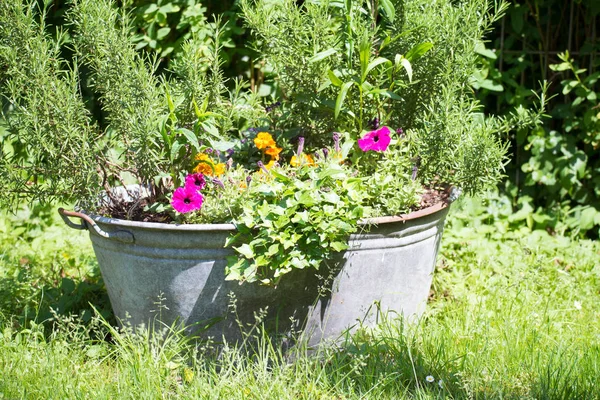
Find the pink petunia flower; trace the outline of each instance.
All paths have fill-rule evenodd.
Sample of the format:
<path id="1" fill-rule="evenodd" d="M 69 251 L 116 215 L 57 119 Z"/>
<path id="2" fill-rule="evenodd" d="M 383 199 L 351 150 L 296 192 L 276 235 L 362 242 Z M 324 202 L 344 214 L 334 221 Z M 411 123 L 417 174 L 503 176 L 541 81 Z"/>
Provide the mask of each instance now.
<path id="1" fill-rule="evenodd" d="M 206 185 L 206 181 L 204 175 L 200 173 L 193 173 L 195 174 L 190 174 L 186 176 L 185 182 L 185 186 L 195 187 L 194 188 L 199 191 L 204 189 Z"/>
<path id="2" fill-rule="evenodd" d="M 365 152 L 370 150 L 378 152 L 382 152 L 388 149 L 391 139 L 390 134 L 391 134 L 390 130 L 386 125 L 376 130 L 372 131 L 365 134 L 362 138 L 358 140 L 358 144 L 361 149 Z"/>
<path id="3" fill-rule="evenodd" d="M 199 210 L 202 206 L 204 198 L 201 193 L 197 190 L 195 186 L 190 185 L 186 185 L 175 190 L 172 199 L 171 204 L 176 211 L 180 213 L 187 213 L 192 211 Z"/>

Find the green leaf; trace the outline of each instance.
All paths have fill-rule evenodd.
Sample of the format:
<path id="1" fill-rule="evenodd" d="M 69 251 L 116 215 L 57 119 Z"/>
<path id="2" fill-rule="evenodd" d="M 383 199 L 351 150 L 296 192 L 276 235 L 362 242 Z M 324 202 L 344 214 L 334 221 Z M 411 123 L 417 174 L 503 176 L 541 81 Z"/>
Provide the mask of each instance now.
<path id="1" fill-rule="evenodd" d="M 384 11 L 384 15 L 387 17 L 390 22 L 394 22 L 395 18 L 395 9 L 392 1 L 390 0 L 380 0 L 380 5 L 383 11 Z"/>
<path id="2" fill-rule="evenodd" d="M 371 41 L 367 37 L 363 37 L 360 44 L 359 49 L 359 53 L 361 72 L 361 77 L 366 77 L 366 70 L 369 64 L 370 57 L 371 53 Z"/>
<path id="3" fill-rule="evenodd" d="M 309 222 L 309 216 L 307 211 L 306 210 L 297 213 L 292 217 L 291 222 L 296 224 L 300 222 L 302 222 L 304 224 L 308 224 Z"/>
<path id="4" fill-rule="evenodd" d="M 491 80 L 487 79 L 485 79 L 477 83 L 481 86 L 480 87 L 491 91 L 498 92 L 502 92 L 504 91 L 504 87 L 500 84 L 495 83 Z"/>
<path id="5" fill-rule="evenodd" d="M 145 15 L 151 14 L 158 10 L 158 6 L 157 5 L 153 3 L 154 4 L 148 4 L 150 5 L 140 7 L 139 10 L 140 11 Z"/>
<path id="6" fill-rule="evenodd" d="M 391 61 L 383 57 L 379 57 L 369 63 L 366 69 L 365 74 L 366 75 L 362 77 L 363 82 L 365 80 L 370 71 L 379 65 L 385 63 L 390 63 L 391 65 Z"/>
<path id="7" fill-rule="evenodd" d="M 200 145 L 199 147 L 198 139 L 195 134 L 191 131 L 185 128 L 178 128 L 176 133 L 179 133 L 183 135 L 187 140 L 189 144 L 193 146 L 198 153 L 200 150 Z"/>
<path id="8" fill-rule="evenodd" d="M 170 33 L 171 29 L 172 28 L 166 27 L 162 28 L 157 31 L 157 37 L 156 35 L 157 40 L 161 40 L 167 36 Z"/>
<path id="9" fill-rule="evenodd" d="M 333 192 L 328 192 L 323 194 L 323 199 L 328 202 L 332 204 L 338 204 L 340 201 L 340 196 L 336 193 L 332 191 Z"/>
<path id="10" fill-rule="evenodd" d="M 209 138 L 208 140 L 212 148 L 221 151 L 227 151 L 227 150 L 232 148 L 235 146 L 235 142 L 229 141 L 214 141 Z"/>
<path id="11" fill-rule="evenodd" d="M 183 146 L 179 141 L 175 141 L 172 146 L 171 148 L 170 159 L 172 162 L 176 160 L 178 157 L 179 152 L 180 150 Z"/>
<path id="12" fill-rule="evenodd" d="M 560 82 L 563 84 L 563 88 L 562 93 L 565 95 L 569 93 L 576 87 L 579 85 L 579 82 L 575 80 L 571 80 L 573 81 L 566 81 Z"/>
<path id="13" fill-rule="evenodd" d="M 315 199 L 312 193 L 308 192 L 297 192 L 295 196 L 294 196 L 298 203 L 309 207 L 315 204 Z"/>
<path id="14" fill-rule="evenodd" d="M 73 280 L 69 278 L 62 278 L 61 284 L 61 288 L 63 292 L 63 293 L 68 294 L 72 293 L 75 289 L 75 284 Z"/>
<path id="15" fill-rule="evenodd" d="M 218 129 L 213 123 L 207 122 L 203 122 L 199 124 L 205 131 L 211 135 L 216 138 L 220 138 L 221 137 L 219 133 Z"/>
<path id="16" fill-rule="evenodd" d="M 245 257 L 249 259 L 253 259 L 255 255 L 253 249 L 247 244 L 245 243 L 238 247 L 234 247 L 234 249 Z"/>
<path id="17" fill-rule="evenodd" d="M 171 3 L 168 3 L 161 7 L 160 8 L 159 12 L 162 12 L 166 14 L 171 13 L 175 13 L 179 11 L 180 9 L 180 7 Z"/>
<path id="18" fill-rule="evenodd" d="M 409 79 L 409 82 L 412 82 L 412 72 L 413 74 L 412 67 L 410 61 L 406 58 L 402 57 L 400 60 L 401 64 L 404 68 L 405 69 Z"/>
<path id="19" fill-rule="evenodd" d="M 493 60 L 497 59 L 495 52 L 491 50 L 486 48 L 484 44 L 482 42 L 478 42 L 475 47 L 475 53 L 476 53 L 482 56 Z"/>
<path id="20" fill-rule="evenodd" d="M 336 49 L 331 48 L 324 51 L 320 52 L 316 54 L 312 57 L 308 59 L 308 62 L 311 63 L 317 62 L 329 57 L 330 56 L 338 52 L 337 51 Z"/>
<path id="21" fill-rule="evenodd" d="M 413 63 L 418 59 L 424 55 L 426 53 L 433 47 L 433 43 L 428 42 L 424 42 L 414 47 L 410 50 L 408 52 L 404 57 L 412 63 Z"/>
<path id="22" fill-rule="evenodd" d="M 342 86 L 340 92 L 337 97 L 335 105 L 335 114 L 334 112 L 335 119 L 337 119 L 341 110 L 343 104 L 349 89 L 349 88 L 355 83 L 351 81 L 349 82 L 345 82 Z"/>
<path id="23" fill-rule="evenodd" d="M 562 71 L 569 70 L 571 69 L 571 65 L 569 63 L 565 62 L 558 64 L 552 64 L 549 66 L 551 70 L 556 71 Z"/>
<path id="24" fill-rule="evenodd" d="M 328 70 L 328 76 L 332 84 L 338 87 L 340 87 L 344 84 L 343 83 L 335 74 L 334 71 L 330 70 Z"/>
<path id="25" fill-rule="evenodd" d="M 276 255 L 280 252 L 280 245 L 277 243 L 273 243 L 275 244 L 270 245 L 266 253 L 265 252 L 265 256 L 269 256 L 268 257 Z"/>
<path id="26" fill-rule="evenodd" d="M 598 212 L 595 208 L 591 207 L 587 207 L 581 212 L 579 225 L 581 230 L 589 230 L 594 226 L 596 215 L 597 217 Z"/>
<path id="27" fill-rule="evenodd" d="M 332 241 L 330 244 L 334 251 L 339 252 L 340 252 L 347 249 L 348 247 L 348 245 L 346 243 L 338 241 Z"/>
<path id="28" fill-rule="evenodd" d="M 380 93 L 394 100 L 402 100 L 402 97 L 397 94 L 393 92 L 388 90 L 385 90 Z"/>
<path id="29" fill-rule="evenodd" d="M 175 110 L 175 106 L 171 96 L 170 93 L 168 84 L 165 81 L 165 93 L 168 104 L 168 107 L 171 114 L 173 114 Z"/>
<path id="30" fill-rule="evenodd" d="M 292 181 L 291 180 L 291 179 L 285 175 L 283 174 L 282 174 L 275 169 L 271 169 L 270 171 L 272 175 L 276 177 L 279 180 L 286 184 Z"/>
<path id="31" fill-rule="evenodd" d="M 323 169 L 320 173 L 319 171 L 318 178 L 320 180 L 322 180 L 327 177 L 341 175 L 343 179 L 344 176 L 345 178 L 345 170 L 340 167 L 329 167 L 325 169 Z"/>

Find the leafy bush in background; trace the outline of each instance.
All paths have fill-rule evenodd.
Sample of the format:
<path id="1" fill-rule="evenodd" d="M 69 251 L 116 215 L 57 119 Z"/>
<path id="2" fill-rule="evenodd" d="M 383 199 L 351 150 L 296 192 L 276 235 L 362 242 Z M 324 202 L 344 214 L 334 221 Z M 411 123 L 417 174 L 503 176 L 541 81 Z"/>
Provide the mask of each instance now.
<path id="1" fill-rule="evenodd" d="M 488 113 L 501 113 L 517 105 L 531 106 L 530 89 L 536 87 L 539 80 L 548 79 L 552 84 L 550 90 L 555 96 L 549 103 L 548 116 L 543 127 L 516 131 L 511 138 L 512 161 L 507 168 L 510 180 L 506 185 L 506 190 L 523 221 L 532 226 L 546 228 L 550 231 L 566 229 L 595 235 L 600 224 L 600 158 L 598 151 L 600 136 L 600 118 L 598 74 L 600 43 L 597 30 L 600 22 L 600 2 L 592 0 L 573 1 L 561 0 L 521 0 L 513 3 L 502 20 L 496 24 L 494 32 L 489 35 L 490 43 L 477 49 L 481 57 L 482 67 L 472 78 L 471 82 Z"/>

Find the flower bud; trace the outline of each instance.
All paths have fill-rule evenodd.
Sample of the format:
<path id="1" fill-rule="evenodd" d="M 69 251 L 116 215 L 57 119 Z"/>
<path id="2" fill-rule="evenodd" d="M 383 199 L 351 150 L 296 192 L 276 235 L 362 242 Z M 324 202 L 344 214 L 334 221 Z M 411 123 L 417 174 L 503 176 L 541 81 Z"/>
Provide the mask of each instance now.
<path id="1" fill-rule="evenodd" d="M 340 134 L 336 132 L 334 132 L 333 135 L 334 145 L 335 151 L 339 153 L 340 151 Z"/>
<path id="2" fill-rule="evenodd" d="M 304 146 L 304 137 L 299 137 L 298 140 L 298 147 L 297 154 L 299 157 L 301 153 L 302 154 Z"/>

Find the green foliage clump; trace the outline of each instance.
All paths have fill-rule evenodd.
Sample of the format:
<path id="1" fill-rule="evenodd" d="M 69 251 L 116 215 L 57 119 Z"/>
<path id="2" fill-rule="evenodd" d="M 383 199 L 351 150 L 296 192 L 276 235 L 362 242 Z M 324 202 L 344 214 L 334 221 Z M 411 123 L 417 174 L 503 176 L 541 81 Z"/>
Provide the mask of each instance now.
<path id="1" fill-rule="evenodd" d="M 4 100 L 4 116 L 11 115 L 5 121 L 6 132 L 0 136 L 0 204 L 7 204 L 15 207 L 23 198 L 38 198 L 43 200 L 87 198 L 98 184 L 96 157 L 102 149 L 102 139 L 80 95 L 77 69 L 70 69 L 60 56 L 65 36 L 60 31 L 56 40 L 52 42 L 45 32 L 43 24 L 37 25 L 33 4 L 26 8 L 19 2 L 1 2 L 0 10 L 0 83 Z"/>
<path id="2" fill-rule="evenodd" d="M 485 111 L 502 114 L 517 106 L 530 107 L 534 99 L 531 95 L 531 89 L 537 86 L 541 79 L 552 83 L 548 88 L 547 117 L 541 127 L 516 129 L 509 134 L 511 160 L 506 167 L 509 180 L 504 191 L 511 199 L 513 211 L 518 218 L 529 226 L 562 232 L 566 229 L 593 237 L 597 237 L 599 222 L 598 179 L 597 124 L 598 88 L 597 77 L 600 45 L 594 33 L 600 11 L 600 2 L 589 0 L 574 2 L 566 0 L 537 0 L 532 8 L 522 2 L 513 2 L 502 19 L 495 24 L 494 31 L 489 34 L 490 43 L 479 47 L 480 67 L 471 80 L 477 96 L 485 106 Z"/>
<path id="3" fill-rule="evenodd" d="M 201 140 L 221 148 L 218 143 L 230 137 L 232 126 L 253 122 L 258 106 L 255 96 L 241 92 L 243 85 L 239 84 L 230 92 L 220 71 L 220 31 L 216 25 L 208 45 L 197 43 L 194 36 L 182 46 L 182 61 L 175 63 L 174 70 L 181 83 L 156 76 L 156 60 L 148 59 L 136 52 L 131 43 L 130 32 L 132 22 L 128 14 L 114 8 L 112 2 L 83 0 L 74 3 L 67 13 L 67 20 L 73 29 L 74 69 L 65 71 L 67 64 L 61 57 L 62 35 L 57 42 L 44 33 L 44 26 L 37 22 L 36 7 L 19 2 L 2 5 L 1 26 L 3 30 L 0 58 L 3 67 L 0 84 L 7 103 L 3 115 L 7 123 L 6 132 L 2 136 L 2 174 L 9 190 L 2 191 L 0 201 L 7 203 L 21 196 L 45 200 L 53 198 L 78 200 L 89 208 L 94 208 L 99 191 L 104 190 L 110 195 L 110 187 L 133 182 L 148 186 L 153 202 L 163 197 L 178 180 L 192 169 L 194 156 L 200 149 Z M 100 99 L 103 121 L 94 121 L 87 109 L 79 88 L 78 62 L 89 69 L 89 83 Z"/>
<path id="4" fill-rule="evenodd" d="M 357 231 L 357 222 L 363 215 L 363 199 L 367 195 L 359 178 L 352 178 L 350 170 L 339 164 L 337 160 L 331 158 L 328 162 L 321 163 L 316 167 L 306 164 L 296 169 L 286 171 L 274 168 L 255 178 L 259 182 L 249 182 L 253 196 L 248 196 L 241 213 L 236 219 L 237 234 L 228 242 L 242 245 L 233 248 L 243 257 L 231 257 L 227 272 L 227 279 L 252 282 L 258 280 L 265 284 L 276 282 L 293 268 L 302 269 L 313 268 L 317 270 L 336 253 L 346 249 L 348 236 Z"/>
<path id="5" fill-rule="evenodd" d="M 484 118 L 468 82 L 479 65 L 476 50 L 492 24 L 506 9 L 506 3 L 499 3 L 494 10 L 486 0 L 451 2 L 438 1 L 326 2 L 305 2 L 301 6 L 290 0 L 276 6 L 265 1 L 241 2 L 246 22 L 256 35 L 257 43 L 266 64 L 272 70 L 277 87 L 287 112 L 281 126 L 301 132 L 310 143 L 322 143 L 324 134 L 333 130 L 346 131 L 350 139 L 359 138 L 374 121 L 409 132 L 410 158 L 420 165 L 419 180 L 428 186 L 439 182 L 458 186 L 470 194 L 495 184 L 502 175 L 507 147 L 498 135 L 513 126 L 537 122 L 541 111 L 529 113 L 520 108 L 511 119 Z"/>

